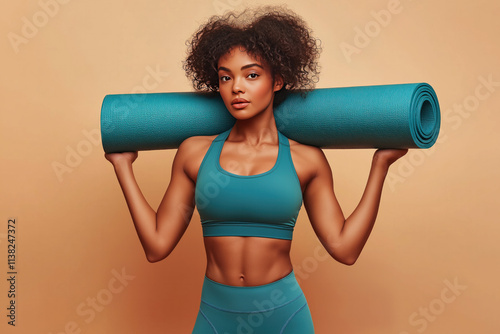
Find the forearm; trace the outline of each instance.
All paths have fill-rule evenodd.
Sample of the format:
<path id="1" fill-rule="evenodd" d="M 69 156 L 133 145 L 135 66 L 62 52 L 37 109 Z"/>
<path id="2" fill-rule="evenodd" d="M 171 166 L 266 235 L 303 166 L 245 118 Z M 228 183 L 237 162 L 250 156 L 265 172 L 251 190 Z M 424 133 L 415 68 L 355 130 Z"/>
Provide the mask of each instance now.
<path id="1" fill-rule="evenodd" d="M 141 243 L 147 256 L 151 254 L 157 254 L 159 248 L 156 227 L 156 213 L 149 204 L 142 193 L 135 178 L 131 164 L 119 164 L 114 166 L 116 175 L 123 193 L 132 218 L 133 222 Z"/>
<path id="2" fill-rule="evenodd" d="M 347 262 L 353 263 L 358 257 L 367 241 L 375 223 L 379 208 L 384 181 L 388 171 L 388 166 L 380 161 L 374 156 L 366 186 L 364 192 L 358 205 L 351 215 L 347 218 L 341 231 L 339 240 L 341 240 L 342 252 L 348 258 Z"/>

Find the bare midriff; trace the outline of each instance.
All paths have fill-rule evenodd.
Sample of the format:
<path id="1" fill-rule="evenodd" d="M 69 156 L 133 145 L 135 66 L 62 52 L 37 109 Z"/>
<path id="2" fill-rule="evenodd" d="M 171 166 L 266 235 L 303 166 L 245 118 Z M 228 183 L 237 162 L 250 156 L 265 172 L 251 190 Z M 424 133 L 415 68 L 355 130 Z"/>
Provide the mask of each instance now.
<path id="1" fill-rule="evenodd" d="M 216 237 L 204 237 L 204 241 L 207 258 L 207 266 L 205 275 L 210 279 L 223 284 L 235 286 L 254 286 L 267 284 L 278 280 L 289 274 L 292 270 L 292 265 L 290 257 L 291 240 L 256 237 L 226 236 L 218 236 Z"/>

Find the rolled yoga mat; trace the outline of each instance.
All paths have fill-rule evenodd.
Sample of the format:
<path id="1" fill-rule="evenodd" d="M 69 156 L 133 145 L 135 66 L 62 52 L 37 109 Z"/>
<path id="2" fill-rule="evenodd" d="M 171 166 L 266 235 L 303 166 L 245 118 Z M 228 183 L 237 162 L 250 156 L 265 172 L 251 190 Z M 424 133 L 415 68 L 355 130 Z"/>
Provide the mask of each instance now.
<path id="1" fill-rule="evenodd" d="M 355 148 L 430 148 L 438 138 L 440 126 L 440 111 L 437 97 L 432 87 L 426 83 L 403 84 L 316 89 L 308 93 L 305 98 L 301 96 L 300 91 L 293 92 L 279 105 L 274 109 L 276 124 L 279 131 L 289 138 L 305 144 L 326 148 L 350 149 Z M 176 93 L 115 94 L 104 96 L 101 113 L 101 132 L 104 151 L 108 153 L 118 152 L 177 148 L 184 139 L 197 135 L 212 135 L 220 133 L 232 127 L 235 121 L 226 108 L 219 93 L 201 93 L 188 92 Z"/>

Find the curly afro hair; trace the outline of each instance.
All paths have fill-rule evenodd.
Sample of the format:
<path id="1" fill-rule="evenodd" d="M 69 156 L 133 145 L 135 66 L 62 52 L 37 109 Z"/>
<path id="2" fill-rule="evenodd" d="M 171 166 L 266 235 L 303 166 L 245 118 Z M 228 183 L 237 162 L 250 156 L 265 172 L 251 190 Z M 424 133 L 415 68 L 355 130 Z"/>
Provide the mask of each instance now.
<path id="1" fill-rule="evenodd" d="M 318 60 L 321 49 L 321 41 L 313 37 L 305 21 L 296 14 L 282 6 L 263 6 L 252 9 L 247 9 L 238 14 L 230 12 L 220 16 L 213 16 L 195 32 L 190 40 L 186 41 L 188 48 L 187 57 L 183 64 L 187 77 L 191 79 L 195 90 L 205 92 L 216 92 L 219 88 L 219 79 L 217 69 L 219 58 L 225 54 L 232 48 L 239 45 L 254 57 L 266 63 L 270 66 L 273 77 L 280 75 L 284 81 L 284 87 L 275 94 L 275 106 L 284 99 L 287 92 L 291 90 L 300 90 L 304 94 L 313 89 L 319 77 L 319 67 Z"/>

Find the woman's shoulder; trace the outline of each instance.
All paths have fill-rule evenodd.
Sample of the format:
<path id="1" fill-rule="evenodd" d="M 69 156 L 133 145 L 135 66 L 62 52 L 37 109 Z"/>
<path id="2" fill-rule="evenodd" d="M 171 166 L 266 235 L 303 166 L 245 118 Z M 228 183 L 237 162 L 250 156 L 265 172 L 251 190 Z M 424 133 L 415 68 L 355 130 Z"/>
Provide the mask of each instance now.
<path id="1" fill-rule="evenodd" d="M 321 171 L 329 171 L 329 164 L 322 149 L 318 147 L 304 144 L 291 139 L 289 139 L 290 146 L 290 150 L 294 167 L 304 189 L 309 182 Z"/>
<path id="2" fill-rule="evenodd" d="M 185 139 L 179 146 L 174 160 L 174 164 L 178 164 L 193 181 L 196 182 L 196 177 L 198 173 L 198 170 L 204 157 L 206 154 L 212 142 L 218 135 L 211 135 L 209 136 L 193 136 Z"/>
<path id="3" fill-rule="evenodd" d="M 205 136 L 194 136 L 186 138 L 179 146 L 178 150 L 178 154 L 189 155 L 187 156 L 197 155 L 204 151 L 206 152 L 213 141 L 218 135 L 207 135 Z"/>
<path id="4" fill-rule="evenodd" d="M 180 144 L 179 149 L 182 145 L 184 147 L 194 147 L 202 145 L 210 144 L 218 135 L 214 135 L 206 135 L 192 136 L 187 138 Z"/>
<path id="5" fill-rule="evenodd" d="M 323 159 L 324 155 L 322 149 L 316 146 L 308 145 L 298 142 L 289 138 L 288 140 L 290 145 L 290 149 L 293 155 L 305 160 L 305 161 L 316 162 L 320 159 Z"/>

